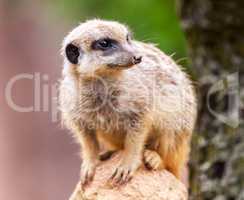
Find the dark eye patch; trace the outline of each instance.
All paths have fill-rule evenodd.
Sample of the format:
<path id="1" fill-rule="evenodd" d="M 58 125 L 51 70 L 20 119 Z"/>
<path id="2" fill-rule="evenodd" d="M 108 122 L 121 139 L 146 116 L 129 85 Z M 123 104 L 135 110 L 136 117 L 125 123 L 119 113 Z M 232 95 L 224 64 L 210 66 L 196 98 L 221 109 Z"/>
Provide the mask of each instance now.
<path id="1" fill-rule="evenodd" d="M 75 45 L 70 43 L 70 44 L 67 45 L 65 51 L 67 58 L 69 61 L 70 62 L 73 64 L 78 64 L 78 59 L 80 55 L 80 51 L 81 52 L 79 48 L 80 47 L 75 46 Z"/>
<path id="2" fill-rule="evenodd" d="M 103 39 L 97 40 L 92 43 L 91 48 L 94 50 L 99 50 L 104 51 L 112 49 L 116 49 L 118 46 L 118 42 L 115 40 L 109 38 L 105 38 Z"/>

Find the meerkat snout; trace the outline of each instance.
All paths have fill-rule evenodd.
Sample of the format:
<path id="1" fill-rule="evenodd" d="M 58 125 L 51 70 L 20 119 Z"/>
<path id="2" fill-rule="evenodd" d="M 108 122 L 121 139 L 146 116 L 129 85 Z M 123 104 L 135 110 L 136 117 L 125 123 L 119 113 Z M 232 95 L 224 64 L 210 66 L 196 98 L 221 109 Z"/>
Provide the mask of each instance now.
<path id="1" fill-rule="evenodd" d="M 142 60 L 142 56 L 137 56 L 139 57 L 135 56 L 133 58 L 133 63 L 135 64 L 139 64 Z"/>

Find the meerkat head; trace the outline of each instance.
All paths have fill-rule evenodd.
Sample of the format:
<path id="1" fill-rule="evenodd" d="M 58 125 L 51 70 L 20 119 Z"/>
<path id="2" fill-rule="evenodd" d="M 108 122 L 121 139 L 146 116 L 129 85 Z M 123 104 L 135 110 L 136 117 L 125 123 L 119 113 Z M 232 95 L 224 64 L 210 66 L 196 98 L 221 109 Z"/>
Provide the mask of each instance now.
<path id="1" fill-rule="evenodd" d="M 141 62 L 142 57 L 136 53 L 133 46 L 133 42 L 131 38 L 131 34 L 127 27 L 119 23 L 111 21 L 95 20 L 90 20 L 84 23 L 83 23 L 70 32 L 65 39 L 63 44 L 62 53 L 64 57 L 65 63 L 65 67 L 74 70 L 80 74 L 85 75 L 95 75 L 113 71 L 119 71 L 133 66 Z"/>

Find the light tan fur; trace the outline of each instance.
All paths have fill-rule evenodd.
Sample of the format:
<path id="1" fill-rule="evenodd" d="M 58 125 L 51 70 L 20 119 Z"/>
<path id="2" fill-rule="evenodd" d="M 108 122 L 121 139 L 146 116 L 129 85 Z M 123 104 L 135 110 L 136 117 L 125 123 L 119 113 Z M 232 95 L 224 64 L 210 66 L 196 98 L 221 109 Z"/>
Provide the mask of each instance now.
<path id="1" fill-rule="evenodd" d="M 190 148 L 190 141 L 196 117 L 196 100 L 191 82 L 187 76 L 173 60 L 153 45 L 126 39 L 129 33 L 128 28 L 120 23 L 100 20 L 90 20 L 76 27 L 64 40 L 62 52 L 64 56 L 64 62 L 63 77 L 60 84 L 60 91 L 59 100 L 63 124 L 70 129 L 82 147 L 82 153 L 81 180 L 84 185 L 92 180 L 98 162 L 98 157 L 101 147 L 112 151 L 123 150 L 123 155 L 120 164 L 115 167 L 111 180 L 116 184 L 121 184 L 129 180 L 144 160 L 145 165 L 152 169 L 167 169 L 180 179 L 182 169 L 187 161 Z M 103 38 L 110 38 L 119 42 L 120 48 L 110 55 L 105 55 L 100 51 L 91 49 L 92 42 Z M 65 47 L 71 43 L 77 45 L 82 49 L 82 54 L 79 58 L 78 64 L 73 64 L 68 61 L 65 55 Z M 134 56 L 142 56 L 142 62 L 132 66 L 130 60 Z M 114 67 L 107 67 L 112 63 Z"/>

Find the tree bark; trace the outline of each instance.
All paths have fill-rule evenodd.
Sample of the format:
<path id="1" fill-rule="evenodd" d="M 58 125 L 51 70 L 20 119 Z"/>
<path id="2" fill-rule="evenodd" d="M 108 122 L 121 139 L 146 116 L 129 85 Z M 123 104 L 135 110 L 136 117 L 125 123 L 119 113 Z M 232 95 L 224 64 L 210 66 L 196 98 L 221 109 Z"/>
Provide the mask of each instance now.
<path id="1" fill-rule="evenodd" d="M 191 59 L 191 65 L 195 73 L 194 75 L 197 81 L 197 85 L 199 104 L 199 118 L 196 133 L 193 139 L 192 147 L 190 185 L 191 199 L 244 199 L 244 133 L 243 119 L 244 113 L 243 108 L 244 88 L 240 86 L 244 84 L 244 0 L 225 1 L 213 0 L 177 0 L 177 9 L 185 32 L 188 45 L 189 55 Z"/>

